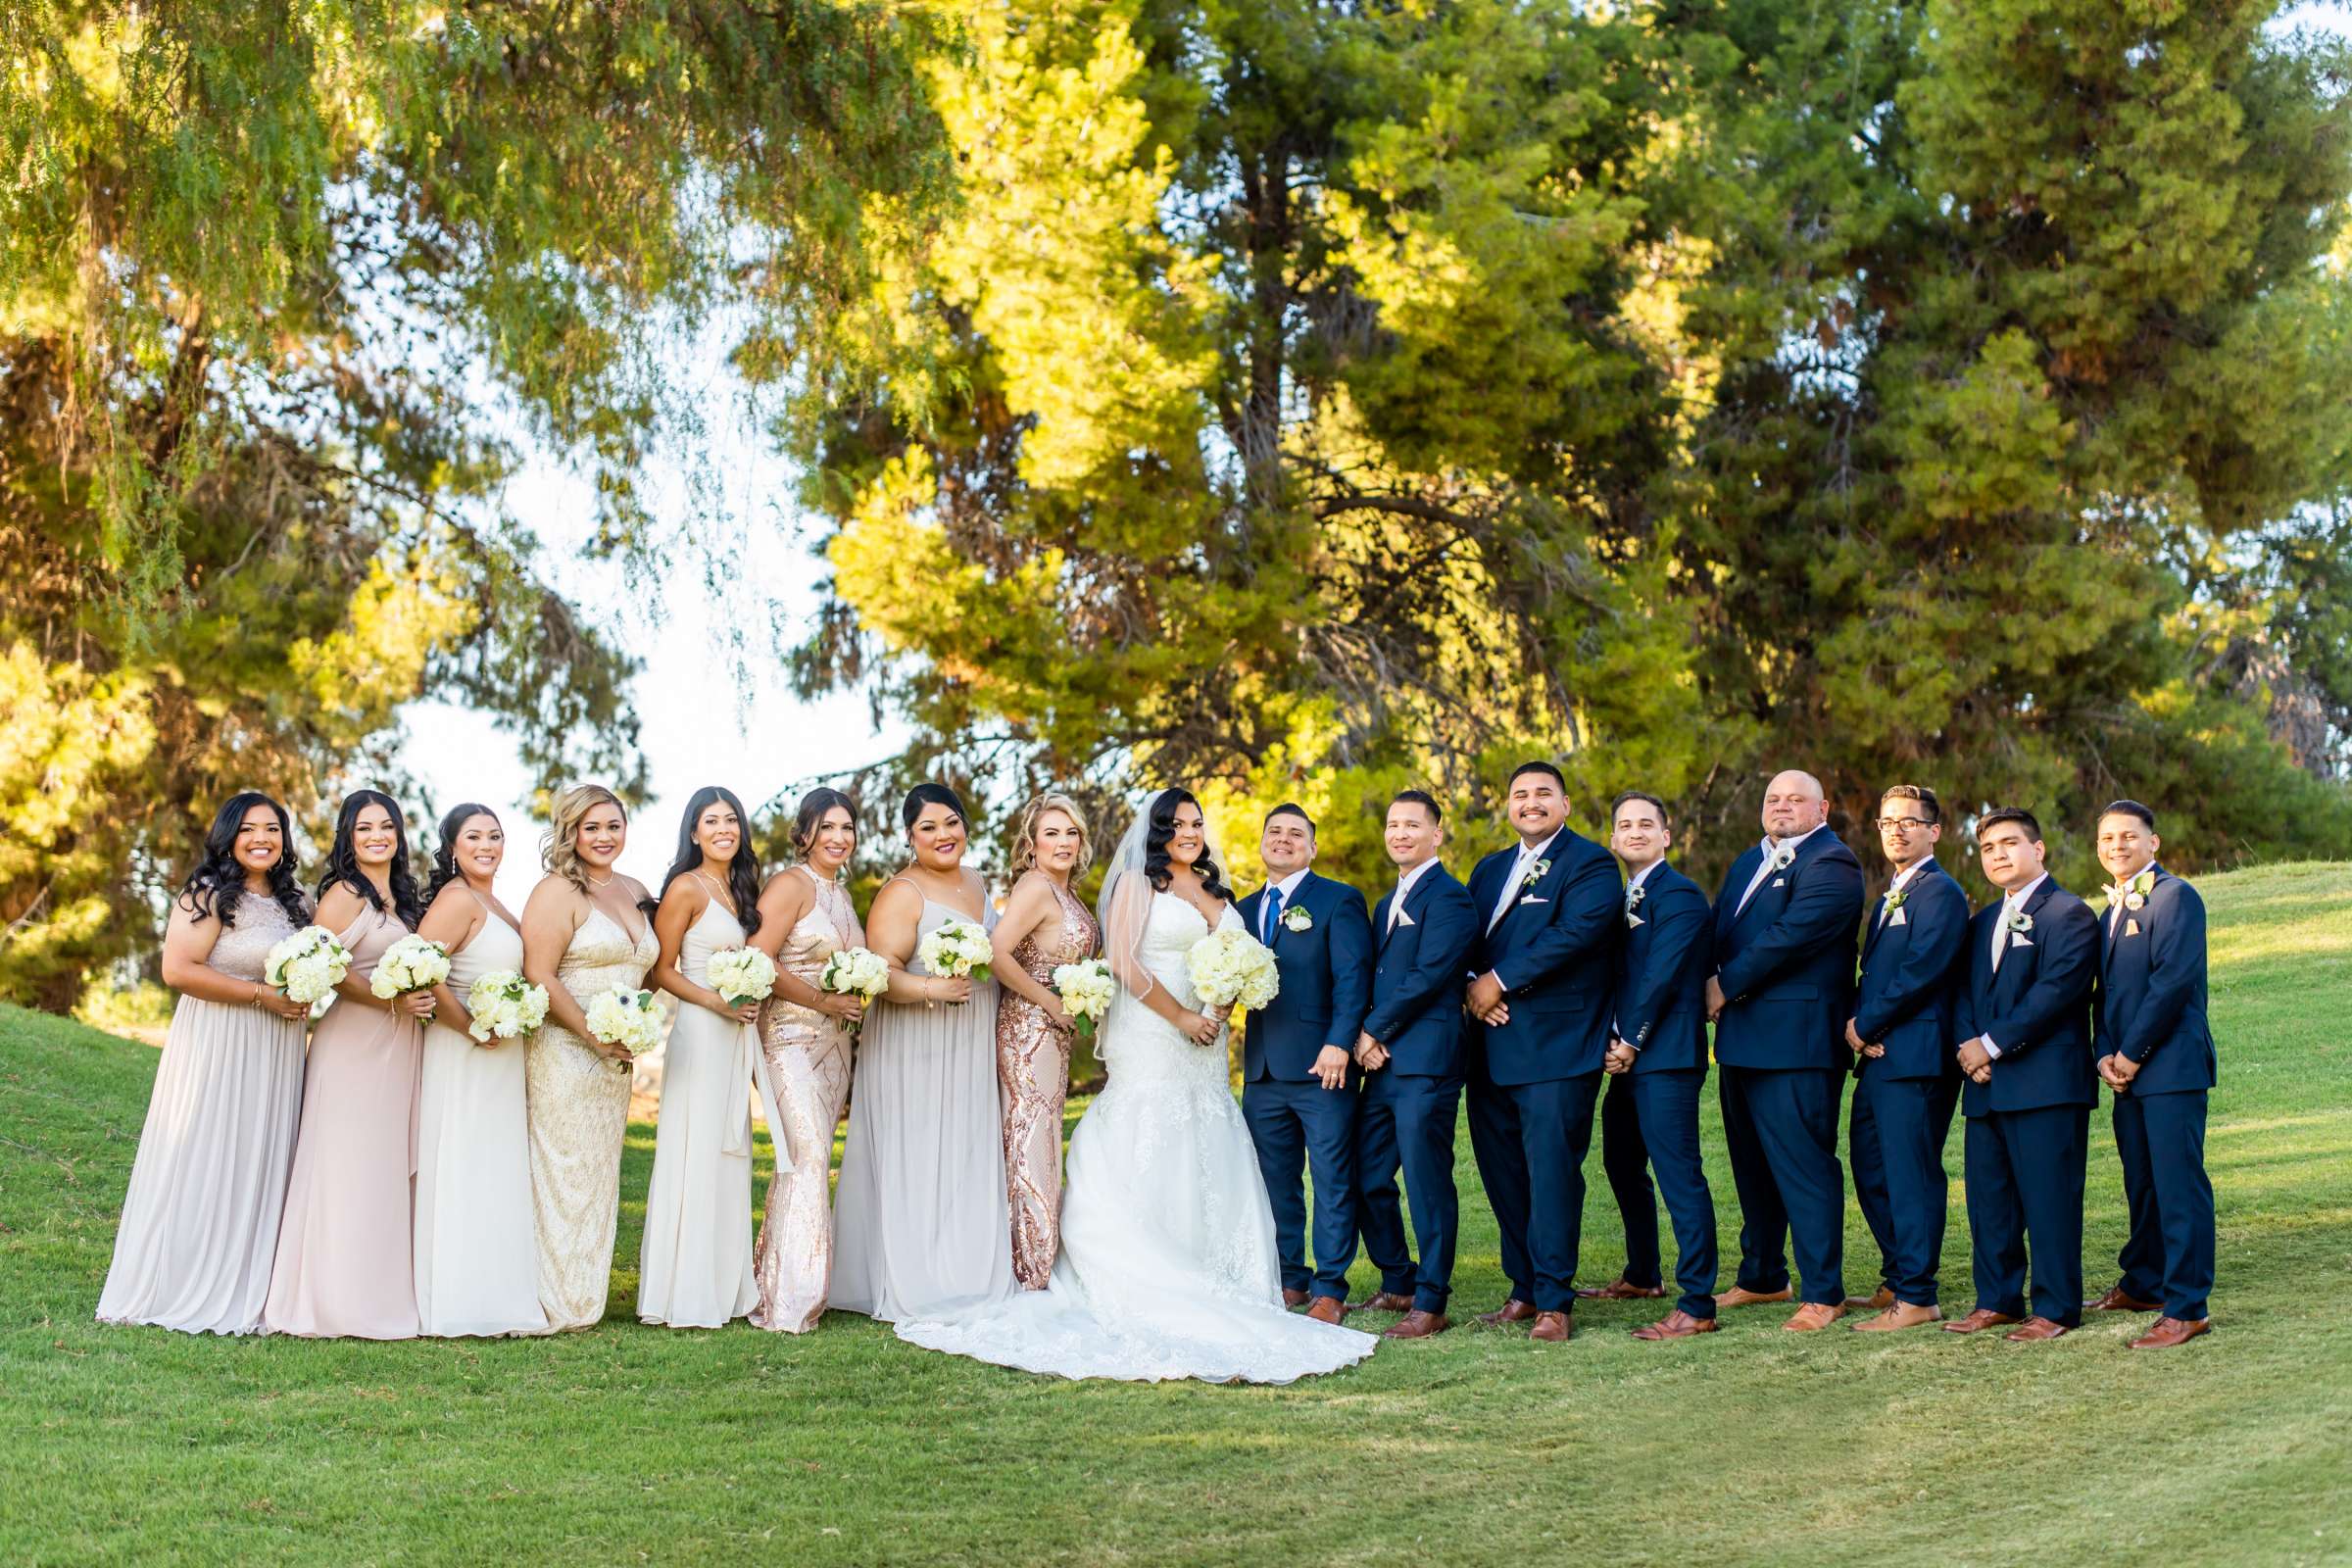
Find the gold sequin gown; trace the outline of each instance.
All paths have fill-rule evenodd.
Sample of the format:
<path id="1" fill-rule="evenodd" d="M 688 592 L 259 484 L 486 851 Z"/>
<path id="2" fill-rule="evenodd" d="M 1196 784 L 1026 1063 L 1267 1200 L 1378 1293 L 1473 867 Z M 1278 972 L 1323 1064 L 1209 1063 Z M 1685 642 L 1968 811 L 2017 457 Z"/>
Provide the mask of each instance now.
<path id="1" fill-rule="evenodd" d="M 996 1023 L 997 1069 L 1004 1107 L 1003 1136 L 1014 1275 L 1024 1290 L 1046 1288 L 1058 1248 L 1061 1190 L 1061 1125 L 1069 1079 L 1070 1037 L 1051 1023 L 1044 1009 L 1004 987 Z M 1069 891 L 1049 882 L 1060 909 L 1058 925 L 1042 951 L 1033 936 L 1023 938 L 1011 956 L 1030 978 L 1051 989 L 1054 968 L 1093 956 L 1099 944 L 1095 918 Z"/>

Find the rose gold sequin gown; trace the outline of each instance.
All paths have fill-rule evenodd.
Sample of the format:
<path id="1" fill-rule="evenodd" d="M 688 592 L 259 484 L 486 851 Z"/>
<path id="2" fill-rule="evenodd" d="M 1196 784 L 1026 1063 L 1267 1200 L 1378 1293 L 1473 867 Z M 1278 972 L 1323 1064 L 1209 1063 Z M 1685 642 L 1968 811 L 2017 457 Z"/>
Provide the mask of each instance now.
<path id="1" fill-rule="evenodd" d="M 775 1161 L 757 1246 L 756 1270 L 760 1300 L 750 1319 L 760 1328 L 800 1334 L 815 1327 L 824 1309 L 832 1272 L 834 1234 L 829 1190 L 834 1136 L 849 1089 L 852 1061 L 851 1032 L 845 1023 L 775 996 L 761 1007 L 760 1026 Z M 779 955 L 780 966 L 813 988 L 833 952 L 864 945 L 863 932 L 846 889 L 801 866 L 814 888 L 814 906 L 789 933 Z"/>
<path id="2" fill-rule="evenodd" d="M 1062 1115 L 1069 1082 L 1070 1037 L 1050 1022 L 1044 1009 L 1006 987 L 1003 991 L 995 1031 L 999 1081 L 1004 1101 L 1004 1139 L 1013 1269 L 1021 1288 L 1040 1291 L 1047 1286 L 1059 1245 Z M 1032 935 L 1015 946 L 1012 956 L 1029 977 L 1051 990 L 1054 968 L 1095 956 L 1099 937 L 1093 916 L 1068 890 L 1049 882 L 1060 908 L 1059 923 L 1042 952 Z"/>

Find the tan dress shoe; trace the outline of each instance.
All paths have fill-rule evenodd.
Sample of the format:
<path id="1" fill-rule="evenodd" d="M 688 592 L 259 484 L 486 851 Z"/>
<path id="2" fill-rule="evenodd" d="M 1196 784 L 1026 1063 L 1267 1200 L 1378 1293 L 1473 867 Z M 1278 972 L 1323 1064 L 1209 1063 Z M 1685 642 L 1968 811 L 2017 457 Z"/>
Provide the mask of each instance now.
<path id="1" fill-rule="evenodd" d="M 1284 1288 L 1282 1294 L 1284 1303 L 1286 1307 L 1294 1308 L 1305 1305 L 1309 1299 L 1309 1295 L 1306 1291 Z"/>
<path id="2" fill-rule="evenodd" d="M 1843 1303 L 1847 1309 L 1880 1312 L 1898 1304 L 1890 1288 L 1883 1285 L 1867 1297 L 1847 1297 Z"/>
<path id="3" fill-rule="evenodd" d="M 1851 1326 L 1855 1332 L 1891 1332 L 1920 1326 L 1940 1320 L 1942 1315 L 1938 1307 L 1893 1301 L 1874 1316 Z"/>
<path id="4" fill-rule="evenodd" d="M 1754 1304 L 1781 1302 L 1792 1299 L 1793 1291 L 1786 1287 L 1776 1292 L 1755 1292 L 1736 1285 L 1731 1291 L 1718 1293 L 1714 1298 L 1718 1311 Z"/>
<path id="5" fill-rule="evenodd" d="M 1631 1331 L 1634 1338 L 1646 1342 L 1657 1342 L 1718 1332 L 1718 1326 L 1714 1318 L 1697 1318 L 1678 1307 L 1664 1318 L 1653 1323 L 1640 1326 Z"/>
<path id="6" fill-rule="evenodd" d="M 1389 1312 L 1410 1312 L 1413 1308 L 1413 1298 L 1406 1295 L 1382 1291 L 1346 1307 L 1348 1312 L 1367 1310 Z"/>
<path id="7" fill-rule="evenodd" d="M 1320 1296 L 1313 1298 L 1303 1316 L 1318 1322 L 1336 1325 L 1341 1323 L 1346 1313 L 1346 1305 L 1338 1297 Z"/>
<path id="8" fill-rule="evenodd" d="M 1428 1338 L 1446 1331 L 1451 1327 L 1450 1320 L 1443 1314 L 1414 1309 L 1408 1311 L 1399 1321 L 1384 1331 L 1383 1337 L 1388 1339 L 1406 1340 Z"/>
<path id="9" fill-rule="evenodd" d="M 2055 1339 L 2069 1332 L 2066 1326 L 2038 1315 L 2032 1315 L 2011 1332 L 2003 1336 L 2004 1341 L 2016 1343 L 2029 1343 Z"/>
<path id="10" fill-rule="evenodd" d="M 1601 1287 L 1576 1290 L 1574 1294 L 1580 1298 L 1617 1300 L 1658 1298 L 1665 1295 L 1663 1286 L 1643 1287 L 1632 1285 L 1621 1276 Z"/>
<path id="11" fill-rule="evenodd" d="M 1531 1303 L 1515 1298 L 1507 1299 L 1500 1307 L 1491 1312 L 1479 1314 L 1478 1321 L 1486 1326 L 1494 1327 L 1527 1321 L 1538 1315 Z"/>
<path id="12" fill-rule="evenodd" d="M 1803 1333 L 1816 1332 L 1825 1329 L 1843 1315 L 1846 1309 L 1843 1305 L 1819 1302 L 1805 1302 L 1782 1326 L 1785 1331 Z"/>
<path id="13" fill-rule="evenodd" d="M 1538 1311 L 1530 1338 L 1546 1343 L 1560 1343 L 1568 1341 L 1574 1334 L 1573 1322 L 1569 1313 L 1557 1311 Z"/>
<path id="14" fill-rule="evenodd" d="M 2158 1302 L 2141 1299 L 2129 1295 L 2119 1283 L 2095 1298 L 2084 1303 L 2086 1311 L 2148 1312 L 2160 1310 Z"/>
<path id="15" fill-rule="evenodd" d="M 2211 1319 L 2185 1320 L 2168 1317 L 2159 1318 L 2149 1332 L 2129 1343 L 2132 1349 L 2171 1348 L 2185 1344 L 2190 1340 L 2211 1332 Z"/>
<path id="16" fill-rule="evenodd" d="M 1981 1307 L 1972 1310 L 1961 1319 L 1942 1323 L 1941 1327 L 1944 1332 L 1966 1335 L 1978 1333 L 1990 1328 L 2014 1324 L 2020 1320 L 2015 1316 Z"/>

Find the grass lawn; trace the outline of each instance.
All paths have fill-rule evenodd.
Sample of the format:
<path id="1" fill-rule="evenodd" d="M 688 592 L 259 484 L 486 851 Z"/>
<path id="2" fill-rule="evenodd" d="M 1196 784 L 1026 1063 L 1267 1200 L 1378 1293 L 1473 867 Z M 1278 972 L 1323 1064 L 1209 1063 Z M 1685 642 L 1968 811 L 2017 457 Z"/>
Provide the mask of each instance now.
<path id="1" fill-rule="evenodd" d="M 2352 1562 L 2352 1341 L 2335 1322 L 2352 1241 L 2352 866 L 2286 866 L 2209 879 L 2223 1086 L 2215 1097 L 2208 1153 L 2222 1207 L 2215 1335 L 2173 1353 L 2127 1352 L 2147 1318 L 2103 1322 L 2040 1347 L 1943 1334 L 1785 1336 L 1778 1307 L 1732 1314 L 1713 1338 L 1646 1347 L 1624 1332 L 1667 1303 L 1585 1303 L 1566 1347 L 1475 1327 L 1383 1349 L 1362 1367 L 1283 1389 L 1062 1384 L 913 1349 L 863 1319 L 833 1314 L 810 1336 L 651 1330 L 627 1320 L 653 1129 L 632 1129 L 613 1313 L 599 1330 L 551 1342 L 352 1344 L 199 1339 L 92 1322 L 154 1068 L 154 1052 L 47 1016 L 0 1008 L 0 1556 L 15 1564 L 114 1560 L 756 1560 L 788 1564 L 1023 1562 Z M 2085 1274 L 2094 1291 L 2110 1283 L 2125 1211 L 2105 1110 L 2094 1116 Z M 1503 1284 L 1464 1133 L 1457 1143 L 1465 1214 L 1456 1300 L 1464 1316 L 1499 1301 Z M 1593 1152 L 1584 1277 L 1596 1283 L 1621 1263 L 1620 1229 Z M 1967 1233 L 1956 1182 L 1943 1277 L 1950 1310 L 1968 1306 Z M 1709 1097 L 1708 1140 L 1729 1275 L 1739 1216 Z M 1849 1205 L 1848 1284 L 1869 1286 L 1876 1254 Z"/>

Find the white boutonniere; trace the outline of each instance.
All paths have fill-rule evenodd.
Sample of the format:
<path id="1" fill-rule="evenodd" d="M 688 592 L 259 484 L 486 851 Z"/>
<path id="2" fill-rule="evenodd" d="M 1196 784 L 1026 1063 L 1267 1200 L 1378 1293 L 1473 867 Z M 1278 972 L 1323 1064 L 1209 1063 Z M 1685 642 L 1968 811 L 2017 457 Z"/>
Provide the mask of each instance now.
<path id="1" fill-rule="evenodd" d="M 2108 886 L 2104 891 L 2108 910 L 2112 911 L 2119 902 L 2129 910 L 2136 911 L 2144 906 L 2155 881 L 2154 869 L 2150 867 L 2144 869 L 2126 883 Z"/>
<path id="2" fill-rule="evenodd" d="M 1793 846 L 1784 844 L 1776 848 L 1771 858 L 1772 866 L 1776 870 L 1784 870 L 1793 863 L 1795 850 Z"/>
<path id="3" fill-rule="evenodd" d="M 1645 898 L 1645 888 L 1639 884 L 1629 887 L 1625 903 L 1625 917 L 1629 928 L 1637 927 L 1644 923 L 1637 911 Z"/>
<path id="4" fill-rule="evenodd" d="M 2012 933 L 2021 934 L 2028 933 L 2034 927 L 2031 914 L 2021 907 L 2010 910 L 2006 918 L 2005 926 Z"/>
<path id="5" fill-rule="evenodd" d="M 1552 862 L 1546 858 L 1540 858 L 1532 863 L 1523 877 L 1520 886 L 1523 891 L 1530 889 L 1548 873 Z"/>
<path id="6" fill-rule="evenodd" d="M 1886 899 L 1886 907 L 1887 912 L 1891 913 L 1901 908 L 1908 900 L 1908 890 L 1898 888 L 1889 891 Z"/>
<path id="7" fill-rule="evenodd" d="M 1312 928 L 1313 922 L 1310 914 L 1303 906 L 1292 906 L 1282 915 L 1279 922 L 1285 929 L 1294 933 L 1302 933 Z"/>

